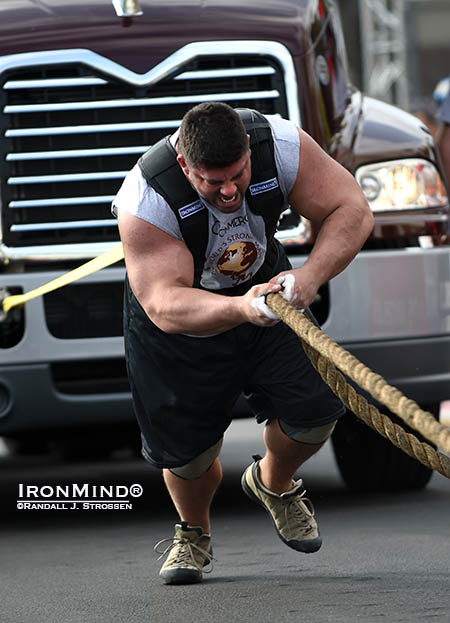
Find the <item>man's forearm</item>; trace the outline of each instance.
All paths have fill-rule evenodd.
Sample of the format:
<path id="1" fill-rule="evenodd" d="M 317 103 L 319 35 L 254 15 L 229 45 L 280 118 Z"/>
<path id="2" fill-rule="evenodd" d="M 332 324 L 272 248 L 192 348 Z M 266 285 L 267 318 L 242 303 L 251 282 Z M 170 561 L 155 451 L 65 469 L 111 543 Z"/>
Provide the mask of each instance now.
<path id="1" fill-rule="evenodd" d="M 179 286 L 170 286 L 159 293 L 154 293 L 152 300 L 143 305 L 148 316 L 161 330 L 167 333 L 185 333 L 199 336 L 220 333 L 235 327 L 246 320 L 240 305 L 241 297 L 232 297 L 216 294 L 202 289 Z"/>
<path id="2" fill-rule="evenodd" d="M 370 209 L 353 210 L 343 207 L 335 210 L 322 224 L 313 248 L 305 265 L 310 272 L 316 282 L 318 287 L 338 274 L 349 264 L 361 248 L 373 228 L 373 217 Z"/>

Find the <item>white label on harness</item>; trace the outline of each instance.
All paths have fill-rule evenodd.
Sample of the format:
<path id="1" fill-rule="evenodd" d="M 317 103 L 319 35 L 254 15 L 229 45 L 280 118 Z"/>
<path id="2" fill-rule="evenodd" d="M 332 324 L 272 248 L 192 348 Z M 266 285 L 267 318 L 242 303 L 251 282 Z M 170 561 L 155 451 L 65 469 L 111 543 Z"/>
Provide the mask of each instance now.
<path id="1" fill-rule="evenodd" d="M 279 187 L 278 181 L 276 177 L 256 184 L 250 185 L 249 189 L 252 196 L 255 195 L 272 190 Z"/>
<path id="2" fill-rule="evenodd" d="M 199 200 L 180 208 L 179 211 L 178 209 L 181 218 L 184 219 L 194 214 L 203 209 L 204 209 L 204 207 L 203 203 Z"/>

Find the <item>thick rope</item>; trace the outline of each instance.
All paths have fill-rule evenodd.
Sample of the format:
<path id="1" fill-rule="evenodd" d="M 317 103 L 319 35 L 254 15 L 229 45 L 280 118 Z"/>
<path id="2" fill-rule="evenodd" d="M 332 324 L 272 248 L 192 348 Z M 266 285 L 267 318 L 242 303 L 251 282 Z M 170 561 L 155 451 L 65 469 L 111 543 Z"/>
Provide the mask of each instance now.
<path id="1" fill-rule="evenodd" d="M 450 460 L 446 455 L 436 451 L 429 444 L 420 442 L 414 435 L 406 432 L 354 390 L 337 368 L 361 387 L 367 391 L 379 402 L 385 405 L 411 427 L 418 431 L 426 438 L 445 452 L 450 453 L 450 429 L 437 421 L 433 415 L 423 410 L 413 401 L 407 398 L 397 389 L 386 382 L 384 378 L 372 371 L 318 328 L 302 313 L 297 310 L 278 294 L 273 293 L 266 296 L 267 304 L 301 339 L 306 353 L 324 380 L 347 407 L 368 425 L 409 455 L 450 479 Z"/>

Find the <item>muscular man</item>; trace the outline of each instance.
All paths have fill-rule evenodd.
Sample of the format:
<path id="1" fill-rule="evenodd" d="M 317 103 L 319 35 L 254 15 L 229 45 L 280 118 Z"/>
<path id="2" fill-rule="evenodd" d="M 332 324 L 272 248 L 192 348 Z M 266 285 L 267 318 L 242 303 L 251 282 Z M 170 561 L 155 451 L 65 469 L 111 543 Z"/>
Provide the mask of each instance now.
<path id="1" fill-rule="evenodd" d="M 258 422 L 265 422 L 264 437 L 266 452 L 247 468 L 241 480 L 245 493 L 269 512 L 282 542 L 300 552 L 316 552 L 322 544 L 311 503 L 306 499 L 301 480 L 292 480 L 299 467 L 325 443 L 344 407 L 314 371 L 295 334 L 265 305 L 264 294 L 278 291 L 300 310 L 309 307 L 320 286 L 344 269 L 362 246 L 373 226 L 372 214 L 356 180 L 292 122 L 245 109 L 237 111 L 222 103 L 205 103 L 192 108 L 184 117 L 179 131 L 151 148 L 128 175 L 114 202 L 124 248 L 128 279 L 125 298 L 125 340 L 127 364 L 136 415 L 141 429 L 145 459 L 163 471 L 164 480 L 180 518 L 173 537 L 158 544 L 162 555 L 169 553 L 160 574 L 166 584 L 200 582 L 203 567 L 211 561 L 210 506 L 222 476 L 219 454 L 224 432 L 230 423 L 233 406 L 243 391 Z M 293 270 L 274 235 L 281 212 L 288 206 L 311 221 L 318 232 L 313 249 L 303 267 Z"/>

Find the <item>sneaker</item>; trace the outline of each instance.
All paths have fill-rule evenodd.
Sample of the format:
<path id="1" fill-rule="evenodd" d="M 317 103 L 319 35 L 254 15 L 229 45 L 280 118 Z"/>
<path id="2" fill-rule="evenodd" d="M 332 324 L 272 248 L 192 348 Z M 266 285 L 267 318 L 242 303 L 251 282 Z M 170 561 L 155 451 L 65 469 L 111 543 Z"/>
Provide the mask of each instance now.
<path id="1" fill-rule="evenodd" d="M 322 543 L 317 524 L 314 518 L 314 509 L 312 503 L 305 496 L 306 492 L 303 486 L 302 480 L 293 481 L 294 486 L 291 490 L 279 495 L 267 489 L 261 482 L 259 478 L 259 463 L 261 456 L 253 456 L 255 462 L 247 468 L 242 477 L 242 488 L 249 498 L 264 508 L 270 514 L 278 534 L 281 539 L 285 544 L 293 549 L 306 553 L 316 552 L 320 548 Z"/>
<path id="2" fill-rule="evenodd" d="M 155 544 L 154 551 L 160 554 L 158 560 L 169 554 L 159 573 L 165 584 L 187 584 L 201 582 L 202 578 L 203 572 L 208 573 L 212 571 L 212 563 L 213 559 L 210 539 L 210 535 L 203 534 L 202 527 L 189 527 L 185 521 L 175 525 L 175 537 L 164 539 Z M 160 546 L 166 542 L 170 542 L 162 552 Z M 210 569 L 204 570 L 206 565 L 210 565 Z"/>

